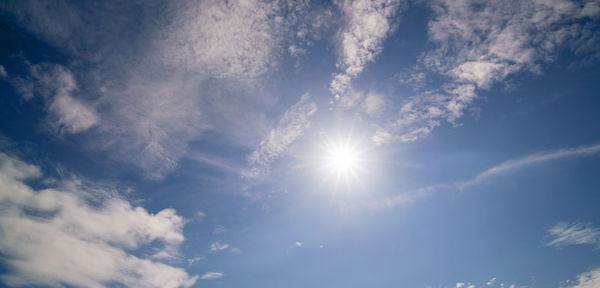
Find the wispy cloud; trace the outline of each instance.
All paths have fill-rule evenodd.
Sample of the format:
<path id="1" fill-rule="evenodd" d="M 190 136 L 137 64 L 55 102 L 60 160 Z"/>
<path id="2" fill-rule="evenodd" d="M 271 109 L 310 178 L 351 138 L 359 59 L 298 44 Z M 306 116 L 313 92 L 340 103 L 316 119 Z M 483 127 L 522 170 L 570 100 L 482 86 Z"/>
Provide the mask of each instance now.
<path id="1" fill-rule="evenodd" d="M 27 60 L 23 63 L 27 69 L 25 77 L 13 76 L 9 76 L 5 70 L 3 78 L 13 85 L 25 101 L 30 100 L 36 96 L 41 98 L 45 104 L 45 109 L 47 112 L 47 126 L 56 133 L 79 133 L 85 131 L 94 126 L 100 121 L 99 116 L 94 107 L 85 101 L 77 98 L 74 96 L 77 89 L 77 84 L 73 73 L 68 69 L 61 65 L 47 63 L 35 64 L 30 64 Z"/>
<path id="2" fill-rule="evenodd" d="M 317 112 L 317 107 L 315 103 L 310 100 L 310 96 L 308 93 L 303 95 L 299 101 L 288 109 L 278 122 L 275 128 L 272 129 L 258 147 L 249 157 L 250 168 L 244 172 L 244 176 L 248 178 L 254 178 L 269 174 L 269 165 L 283 153 L 291 145 L 303 136 L 305 130 L 309 128 L 311 122 L 310 117 Z"/>
<path id="3" fill-rule="evenodd" d="M 0 229 L 5 232 L 0 235 L 0 251 L 4 256 L 4 263 L 14 272 L 9 275 L 3 275 L 1 281 L 10 286 L 46 285 L 51 284 L 76 286 L 102 287 L 108 283 L 116 283 L 133 287 L 191 287 L 198 277 L 191 277 L 182 269 L 133 255 L 128 251 L 136 251 L 153 243 L 161 243 L 163 252 L 171 255 L 184 240 L 182 233 L 183 219 L 177 215 L 173 209 L 165 209 L 153 215 L 141 207 L 134 207 L 127 201 L 116 198 L 109 198 L 92 205 L 89 198 L 85 198 L 86 191 L 68 192 L 52 188 L 37 190 L 27 185 L 25 181 L 43 176 L 39 168 L 4 154 L 0 153 L 0 204 L 3 208 L 0 213 Z"/>
<path id="4" fill-rule="evenodd" d="M 210 245 L 210 251 L 211 251 L 215 252 L 224 250 L 229 248 L 231 246 L 228 244 L 222 244 L 219 242 L 215 242 Z"/>
<path id="5" fill-rule="evenodd" d="M 303 242 L 297 241 L 295 242 L 295 246 L 300 247 L 303 245 Z"/>
<path id="6" fill-rule="evenodd" d="M 210 280 L 219 279 L 224 277 L 224 274 L 220 272 L 208 272 L 204 274 L 199 278 L 202 280 Z"/>
<path id="7" fill-rule="evenodd" d="M 338 65 L 344 72 L 335 75 L 330 85 L 330 91 L 334 96 L 334 100 L 339 102 L 343 106 L 351 106 L 356 102 L 351 99 L 344 99 L 344 97 L 352 98 L 348 93 L 351 89 L 351 81 L 361 73 L 367 63 L 374 61 L 376 57 L 382 50 L 384 40 L 392 29 L 391 19 L 398 11 L 401 1 L 397 0 L 379 0 L 375 1 L 363 0 L 357 1 L 339 1 L 338 4 L 343 13 L 344 23 L 337 36 L 340 58 Z"/>
<path id="8" fill-rule="evenodd" d="M 187 259 L 188 265 L 191 265 L 197 262 L 201 261 L 206 257 L 202 256 L 198 256 L 196 257 L 192 257 L 194 258 Z"/>
<path id="9" fill-rule="evenodd" d="M 473 104 L 481 90 L 489 89 L 492 85 L 505 82 L 512 75 L 523 72 L 542 73 L 543 64 L 554 61 L 561 49 L 569 48 L 576 53 L 597 55 L 597 51 L 588 43 L 600 43 L 600 33 L 588 24 L 600 15 L 600 10 L 591 8 L 592 2 L 582 5 L 567 0 L 551 1 L 519 1 L 508 5 L 503 1 L 462 1 L 441 0 L 429 2 L 433 11 L 433 16 L 428 24 L 428 34 L 431 42 L 436 48 L 423 53 L 415 70 L 410 72 L 406 79 L 425 79 L 423 73 L 439 74 L 447 78 L 440 87 L 425 89 L 420 80 L 415 89 L 416 94 L 405 102 L 395 117 L 395 120 L 383 125 L 376 133 L 373 139 L 378 145 L 395 141 L 406 142 L 416 140 L 428 134 L 444 120 L 454 125 Z"/>
<path id="10" fill-rule="evenodd" d="M 550 238 L 546 244 L 547 246 L 560 247 L 574 245 L 600 245 L 600 229 L 596 228 L 590 223 L 582 223 L 576 222 L 570 223 L 564 222 L 560 222 L 548 230 L 548 238 Z"/>
<path id="11" fill-rule="evenodd" d="M 272 105 L 277 99 L 267 101 L 265 97 L 247 96 L 256 92 L 255 81 L 276 66 L 289 45 L 307 46 L 293 41 L 310 41 L 314 35 L 304 35 L 324 25 L 323 19 L 313 22 L 311 17 L 319 15 L 305 11 L 311 6 L 277 1 L 183 1 L 164 3 L 92 3 L 84 9 L 79 5 L 63 2 L 47 5 L 33 1 L 1 6 L 2 13 L 13 17 L 21 26 L 47 43 L 65 51 L 74 62 L 84 64 L 71 67 L 88 96 L 85 101 L 76 97 L 59 97 L 49 111 L 57 115 L 55 120 L 65 132 L 76 133 L 97 126 L 86 144 L 92 148 L 112 152 L 108 153 L 114 160 L 127 162 L 139 167 L 149 179 L 160 179 L 177 167 L 179 160 L 189 152 L 188 143 L 202 137 L 207 129 L 226 135 L 238 145 L 245 145 L 259 138 L 267 122 L 262 111 L 248 109 L 249 106 Z M 286 38 L 292 32 L 299 36 L 291 40 Z"/>
<path id="12" fill-rule="evenodd" d="M 598 145 L 587 146 L 549 151 L 534 154 L 524 157 L 504 162 L 480 173 L 477 176 L 470 180 L 459 183 L 458 186 L 463 187 L 472 186 L 480 183 L 491 177 L 501 174 L 507 173 L 513 170 L 532 165 L 564 158 L 573 157 L 583 157 L 596 155 L 600 153 L 600 144 Z"/>
<path id="13" fill-rule="evenodd" d="M 468 288 L 487 287 L 510 288 L 516 288 L 515 284 L 508 284 L 511 282 L 499 281 L 495 276 L 491 279 L 481 284 L 473 284 L 469 282 L 457 282 L 455 285 L 456 288 Z M 520 285 L 519 287 L 525 288 L 529 286 Z"/>
<path id="14" fill-rule="evenodd" d="M 555 160 L 566 158 L 579 157 L 588 157 L 600 154 L 600 144 L 596 145 L 586 146 L 564 149 L 536 153 L 528 156 L 507 161 L 481 172 L 471 179 L 463 181 L 433 185 L 421 188 L 408 192 L 404 192 L 386 200 L 385 203 L 388 206 L 406 205 L 422 198 L 427 197 L 445 189 L 463 189 L 477 185 L 493 177 L 508 173 L 520 168 Z"/>

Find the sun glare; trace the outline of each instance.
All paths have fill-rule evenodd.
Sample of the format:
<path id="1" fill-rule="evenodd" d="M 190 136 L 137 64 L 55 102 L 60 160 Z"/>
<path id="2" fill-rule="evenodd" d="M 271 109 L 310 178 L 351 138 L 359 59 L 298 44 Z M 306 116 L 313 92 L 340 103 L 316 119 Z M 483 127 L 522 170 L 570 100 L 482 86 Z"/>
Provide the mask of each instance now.
<path id="1" fill-rule="evenodd" d="M 352 171 L 356 169 L 357 161 L 358 160 L 356 151 L 355 151 L 350 147 L 341 146 L 333 147 L 330 157 L 329 161 L 332 168 L 338 173 L 344 174 Z"/>

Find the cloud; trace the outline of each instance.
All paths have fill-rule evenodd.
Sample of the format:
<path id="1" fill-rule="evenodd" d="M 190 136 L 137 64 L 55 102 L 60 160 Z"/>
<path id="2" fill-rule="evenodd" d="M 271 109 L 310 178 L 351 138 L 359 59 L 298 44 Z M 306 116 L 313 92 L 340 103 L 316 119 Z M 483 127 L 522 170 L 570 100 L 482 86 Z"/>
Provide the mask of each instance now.
<path id="1" fill-rule="evenodd" d="M 380 145 L 396 141 L 405 142 L 414 141 L 427 135 L 444 120 L 456 126 L 458 121 L 473 104 L 481 90 L 487 90 L 495 84 L 507 81 L 511 75 L 524 72 L 541 73 L 544 64 L 553 62 L 562 49 L 568 48 L 578 55 L 597 55 L 597 49 L 591 48 L 590 43 L 600 43 L 600 33 L 594 24 L 600 13 L 592 1 L 586 1 L 585 5 L 566 0 L 548 1 L 520 1 L 507 5 L 505 1 L 465 1 L 439 0 L 430 2 L 433 15 L 428 24 L 429 39 L 435 48 L 424 52 L 419 59 L 419 64 L 405 78 L 404 84 L 414 87 L 415 95 L 407 99 L 393 120 L 380 127 L 373 137 L 373 141 Z M 446 80 L 440 87 L 425 89 L 421 80 L 415 82 L 410 79 L 424 79 L 428 73 L 442 75 Z"/>
<path id="2" fill-rule="evenodd" d="M 391 18 L 396 15 L 400 5 L 400 1 L 396 0 L 380 0 L 374 1 L 361 0 L 357 1 L 339 1 L 338 4 L 343 13 L 343 18 L 344 24 L 338 32 L 336 39 L 339 43 L 339 61 L 338 66 L 344 71 L 335 75 L 330 85 L 330 90 L 336 101 L 342 100 L 351 89 L 351 80 L 359 75 L 363 70 L 366 64 L 374 61 L 377 55 L 381 52 L 384 39 L 392 29 Z"/>
<path id="3" fill-rule="evenodd" d="M 556 247 L 561 247 L 573 245 L 582 245 L 586 244 L 591 245 L 600 245 L 600 229 L 593 227 L 591 223 L 580 223 L 576 222 L 570 223 L 564 222 L 560 222 L 548 230 L 548 236 L 550 239 L 546 244 L 547 246 Z"/>
<path id="4" fill-rule="evenodd" d="M 364 110 L 366 114 L 372 116 L 376 116 L 380 114 L 384 107 L 385 103 L 383 96 L 377 93 L 370 92 L 368 95 L 365 99 L 362 104 Z"/>
<path id="5" fill-rule="evenodd" d="M 243 252 L 238 248 L 234 247 L 230 249 L 230 253 L 236 254 L 240 254 Z"/>
<path id="6" fill-rule="evenodd" d="M 134 207 L 127 201 L 116 198 L 109 198 L 96 203 L 91 196 L 87 197 L 87 191 L 68 192 L 52 188 L 36 190 L 24 182 L 42 176 L 41 170 L 36 166 L 28 164 L 0 152 L 0 203 L 2 207 L 0 221 L 0 251 L 4 263 L 9 270 L 0 278 L 7 286 L 21 286 L 38 285 L 103 287 L 111 282 L 131 287 L 191 287 L 198 277 L 190 277 L 184 270 L 137 256 L 132 253 L 150 245 L 155 246 L 160 243 L 162 251 L 172 254 L 184 240 L 182 233 L 183 219 L 177 215 L 173 209 L 166 209 L 154 214 L 148 213 L 143 207 Z"/>
<path id="7" fill-rule="evenodd" d="M 600 287 L 600 268 L 597 268 L 590 271 L 582 273 L 583 274 L 578 275 L 576 281 L 578 283 L 574 283 L 571 285 L 565 287 L 572 288 L 596 288 Z"/>
<path id="8" fill-rule="evenodd" d="M 226 249 L 229 248 L 230 245 L 228 244 L 220 244 L 219 242 L 215 242 L 210 245 L 210 251 L 216 252 L 217 251 L 221 251 Z"/>
<path id="9" fill-rule="evenodd" d="M 55 122 L 61 131 L 66 131 L 70 133 L 78 133 L 86 130 L 98 123 L 99 118 L 95 111 L 81 102 L 67 94 L 63 95 L 57 95 L 53 100 L 48 109 L 56 118 Z"/>
<path id="10" fill-rule="evenodd" d="M 5 66 L 0 65 L 0 78 L 7 78 L 8 76 L 8 75 L 5 68 L 3 67 Z"/>
<path id="11" fill-rule="evenodd" d="M 195 71 L 208 74 L 213 77 L 242 79 L 250 81 L 255 77 L 265 73 L 274 64 L 273 56 L 278 53 L 277 49 L 280 44 L 277 35 L 277 22 L 283 19 L 269 20 L 277 16 L 277 6 L 275 2 L 255 1 L 205 1 L 201 2 L 189 1 L 180 8 L 182 13 L 175 19 L 174 23 L 165 29 L 164 34 L 168 38 L 159 43 L 158 47 L 161 51 L 157 53 L 166 67 Z"/>
<path id="12" fill-rule="evenodd" d="M 194 258 L 187 259 L 188 265 L 191 265 L 195 263 L 204 259 L 206 257 L 202 256 L 198 256 L 196 257 L 192 257 Z"/>
<path id="13" fill-rule="evenodd" d="M 308 93 L 303 95 L 299 101 L 288 109 L 277 123 L 276 127 L 271 130 L 255 151 L 253 151 L 249 157 L 250 168 L 243 173 L 246 178 L 255 178 L 269 174 L 269 165 L 275 160 L 291 145 L 303 136 L 305 130 L 309 128 L 311 123 L 310 119 L 317 111 L 317 107 L 315 103 L 310 100 L 310 96 Z"/>
<path id="14" fill-rule="evenodd" d="M 225 226 L 221 225 L 217 225 L 213 230 L 212 234 L 217 235 L 222 234 L 228 231 L 228 230 Z"/>
<path id="15" fill-rule="evenodd" d="M 463 282 L 458 282 L 460 283 L 456 283 L 456 288 L 461 288 L 465 286 L 465 283 Z"/>
<path id="16" fill-rule="evenodd" d="M 32 64 L 25 60 L 24 64 L 27 68 L 27 77 L 13 77 L 6 75 L 4 76 L 16 89 L 21 95 L 24 100 L 30 100 L 36 96 L 40 97 L 45 104 L 45 109 L 47 112 L 47 119 L 52 130 L 60 133 L 64 132 L 73 134 L 83 132 L 96 125 L 100 120 L 97 112 L 94 107 L 82 100 L 74 97 L 78 85 L 72 72 L 64 66 L 50 63 Z"/>
<path id="17" fill-rule="evenodd" d="M 219 272 L 208 272 L 204 274 L 199 278 L 202 280 L 210 280 L 219 279 L 224 277 L 224 274 Z"/>
<path id="18" fill-rule="evenodd" d="M 318 20 L 303 28 L 297 27 L 310 17 L 297 18 L 307 7 L 288 2 L 251 1 L 228 1 L 128 2 L 94 3 L 85 7 L 73 3 L 59 2 L 48 6 L 31 0 L 0 7 L 0 10 L 32 34 L 65 52 L 71 62 L 82 64 L 71 67 L 81 84 L 80 90 L 88 95 L 98 109 L 96 116 L 83 109 L 81 99 L 63 97 L 52 107 L 55 112 L 78 111 L 77 115 L 63 113 L 57 120 L 70 133 L 79 132 L 90 127 L 93 122 L 97 128 L 86 144 L 91 148 L 106 151 L 114 160 L 127 162 L 139 167 L 147 178 L 160 179 L 177 167 L 179 160 L 188 153 L 190 142 L 201 138 L 208 129 L 235 140 L 234 145 L 246 145 L 259 138 L 267 122 L 262 109 L 277 101 L 255 96 L 257 88 L 256 82 L 280 62 L 280 57 L 287 49 L 286 37 L 290 31 L 307 33 L 319 27 Z M 287 21 L 293 18 L 301 21 Z M 306 40 L 312 37 L 299 37 Z"/>
<path id="19" fill-rule="evenodd" d="M 489 178 L 500 174 L 507 173 L 513 170 L 532 165 L 554 160 L 571 157 L 587 157 L 596 155 L 600 153 L 600 143 L 599 145 L 585 146 L 537 153 L 524 157 L 504 162 L 480 173 L 473 179 L 459 183 L 458 186 L 463 187 L 472 186 L 480 183 Z"/>
<path id="20" fill-rule="evenodd" d="M 303 244 L 303 242 L 297 241 L 296 240 L 295 244 L 297 247 L 301 247 Z"/>
<path id="21" fill-rule="evenodd" d="M 445 183 L 424 187 L 408 192 L 401 193 L 384 201 L 384 205 L 391 207 L 410 204 L 417 200 L 433 195 L 441 190 L 448 189 L 463 189 L 477 185 L 489 179 L 512 171 L 518 169 L 533 165 L 555 160 L 559 160 L 564 158 L 581 157 L 590 157 L 600 154 L 600 144 L 594 145 L 548 151 L 534 154 L 504 162 L 488 169 L 478 174 L 474 177 L 468 180 L 450 183 Z"/>

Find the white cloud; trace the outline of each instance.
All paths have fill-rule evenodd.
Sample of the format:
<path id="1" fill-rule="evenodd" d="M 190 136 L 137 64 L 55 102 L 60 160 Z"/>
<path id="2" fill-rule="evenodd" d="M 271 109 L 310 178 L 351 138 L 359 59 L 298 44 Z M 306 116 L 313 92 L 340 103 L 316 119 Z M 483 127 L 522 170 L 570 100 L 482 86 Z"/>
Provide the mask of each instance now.
<path id="1" fill-rule="evenodd" d="M 132 287 L 189 287 L 194 284 L 197 277 L 190 277 L 183 269 L 173 267 L 136 256 L 130 253 L 153 243 L 162 243 L 164 252 L 171 253 L 185 240 L 182 234 L 183 219 L 175 214 L 174 210 L 166 209 L 154 214 L 148 213 L 143 207 L 134 207 L 125 200 L 110 198 L 93 205 L 89 202 L 94 198 L 86 197 L 86 191 L 78 191 L 77 194 L 50 188 L 37 191 L 23 182 L 30 179 L 41 177 L 40 169 L 4 154 L 0 154 L 0 205 L 5 208 L 0 211 L 0 228 L 5 232 L 0 235 L 0 251 L 11 274 L 2 275 L 1 281 L 10 286 L 39 285 L 103 287 L 109 283 L 117 283 Z"/>
<path id="2" fill-rule="evenodd" d="M 600 144 L 596 145 L 586 146 L 556 150 L 538 153 L 507 161 L 486 170 L 478 174 L 474 177 L 468 180 L 451 183 L 446 183 L 428 186 L 408 192 L 400 193 L 393 197 L 385 200 L 382 204 L 386 206 L 391 207 L 410 204 L 419 199 L 433 195 L 443 189 L 462 189 L 477 185 L 493 177 L 510 172 L 517 169 L 550 161 L 573 157 L 590 157 L 600 154 Z"/>
<path id="3" fill-rule="evenodd" d="M 283 19 L 277 17 L 277 3 L 251 0 L 249 1 L 205 1 L 201 2 L 189 1 L 180 8 L 182 13 L 176 19 L 174 23 L 165 29 L 166 40 L 159 43 L 158 48 L 162 50 L 157 53 L 166 67 L 208 73 L 211 77 L 226 78 L 232 78 L 250 80 L 264 73 L 274 64 L 273 56 L 277 54 L 277 49 L 280 44 L 276 29 Z"/>
<path id="4" fill-rule="evenodd" d="M 556 150 L 533 154 L 528 156 L 507 161 L 482 172 L 472 179 L 458 184 L 458 186 L 463 187 L 471 186 L 479 183 L 493 176 L 509 172 L 516 169 L 532 165 L 554 160 L 570 157 L 579 157 L 592 156 L 600 154 L 600 144 L 598 145 L 587 146 Z"/>
<path id="5" fill-rule="evenodd" d="M 392 29 L 391 19 L 399 9 L 400 1 L 396 0 L 380 0 L 374 1 L 361 0 L 357 1 L 339 1 L 338 3 L 343 13 L 344 26 L 338 31 L 337 40 L 339 43 L 339 49 L 340 59 L 338 65 L 344 72 L 335 75 L 330 85 L 330 90 L 336 101 L 345 97 L 347 92 L 351 90 L 351 80 L 359 75 L 363 70 L 366 64 L 374 61 L 377 55 L 381 52 L 384 39 Z"/>
<path id="6" fill-rule="evenodd" d="M 99 118 L 95 111 L 80 101 L 68 95 L 57 95 L 52 101 L 48 109 L 56 118 L 56 124 L 60 131 L 66 131 L 70 133 L 76 133 L 84 131 L 95 125 L 99 120 Z"/>
<path id="7" fill-rule="evenodd" d="M 204 274 L 199 278 L 202 280 L 210 280 L 219 279 L 224 277 L 224 274 L 219 272 L 208 272 Z"/>
<path id="8" fill-rule="evenodd" d="M 600 268 L 597 268 L 590 271 L 579 274 L 576 280 L 577 283 L 567 286 L 569 288 L 596 288 L 600 287 Z"/>
<path id="9" fill-rule="evenodd" d="M 243 252 L 238 248 L 234 247 L 230 249 L 230 253 L 236 254 L 240 254 Z"/>
<path id="10" fill-rule="evenodd" d="M 4 66 L 0 65 L 0 78 L 7 78 L 8 76 L 6 69 L 5 70 Z"/>
<path id="11" fill-rule="evenodd" d="M 70 70 L 63 66 L 55 64 L 45 63 L 31 65 L 29 62 L 25 61 L 25 65 L 28 69 L 26 77 L 6 77 L 10 83 L 14 86 L 25 100 L 29 100 L 36 96 L 41 97 L 45 103 L 49 125 L 54 130 L 58 132 L 77 133 L 83 132 L 96 125 L 100 120 L 97 112 L 92 106 L 85 102 L 74 97 L 77 88 L 77 84 L 73 74 Z"/>
<path id="12" fill-rule="evenodd" d="M 437 49 L 424 52 L 420 58 L 416 69 L 409 76 L 421 75 L 425 72 L 437 73 L 446 77 L 447 82 L 437 89 L 424 90 L 422 86 L 415 86 L 416 95 L 408 99 L 393 121 L 382 126 L 373 138 L 378 145 L 396 141 L 404 142 L 416 140 L 427 135 L 444 120 L 454 125 L 474 103 L 478 96 L 478 91 L 488 89 L 494 84 L 505 82 L 509 76 L 521 72 L 542 73 L 542 64 L 554 61 L 561 49 L 570 48 L 576 53 L 587 55 L 597 53 L 596 49 L 590 48 L 595 44 L 600 42 L 600 32 L 588 23 L 600 15 L 593 1 L 585 1 L 585 5 L 566 0 L 548 1 L 531 0 L 514 2 L 509 5 L 504 1 L 465 1 L 439 0 L 430 2 L 433 12 L 433 16 L 428 24 L 428 36 Z"/>
<path id="13" fill-rule="evenodd" d="M 283 153 L 291 145 L 303 136 L 305 130 L 309 128 L 310 124 L 310 117 L 317 112 L 317 107 L 315 103 L 310 100 L 310 94 L 304 94 L 298 102 L 290 107 L 284 114 L 278 122 L 275 128 L 270 131 L 265 139 L 261 142 L 259 146 L 249 157 L 250 168 L 244 172 L 244 176 L 250 178 L 254 178 L 268 174 L 269 170 L 269 165 Z"/>
<path id="14" fill-rule="evenodd" d="M 461 288 L 465 286 L 465 283 L 463 282 L 458 282 L 460 283 L 456 283 L 456 288 Z"/>
<path id="15" fill-rule="evenodd" d="M 217 225 L 213 230 L 212 234 L 217 235 L 227 232 L 228 230 L 225 226 L 221 225 Z"/>
<path id="16" fill-rule="evenodd" d="M 295 43 L 284 43 L 287 32 L 297 29 L 282 14 L 294 18 L 306 8 L 289 3 L 250 0 L 246 1 L 182 1 L 148 5 L 120 5 L 116 11 L 112 5 L 97 3 L 83 9 L 77 5 L 62 2 L 49 5 L 26 1 L 0 7 L 4 13 L 13 15 L 17 23 L 49 44 L 63 49 L 78 65 L 74 69 L 84 86 L 80 89 L 98 97 L 93 101 L 101 112 L 95 133 L 89 137 L 88 145 L 96 149 L 108 151 L 113 159 L 135 164 L 150 178 L 160 179 L 177 167 L 178 161 L 188 153 L 188 143 L 201 137 L 207 128 L 238 141 L 233 145 L 246 145 L 259 138 L 267 122 L 260 106 L 272 105 L 277 99 L 268 102 L 265 97 L 248 96 L 256 91 L 255 82 L 278 63 L 284 48 Z M 85 130 L 95 118 L 78 104 L 77 111 L 83 112 L 75 118 L 72 114 L 59 118 L 64 126 L 67 120 L 84 120 L 66 128 L 67 132 Z M 65 97 L 53 111 L 66 111 L 64 103 L 74 103 Z M 321 24 L 308 22 L 308 26 L 301 29 L 306 33 Z M 282 12 L 282 6 L 291 8 Z M 311 19 L 306 16 L 302 21 Z"/>
<path id="17" fill-rule="evenodd" d="M 296 240 L 295 244 L 297 247 L 301 247 L 303 244 L 303 242 L 297 241 Z"/>
<path id="18" fill-rule="evenodd" d="M 221 251 L 226 249 L 229 248 L 230 245 L 228 244 L 222 244 L 218 242 L 215 242 L 210 245 L 210 251 L 216 252 L 217 251 Z"/>
<path id="19" fill-rule="evenodd" d="M 371 116 L 376 116 L 380 114 L 384 106 L 385 102 L 382 95 L 372 92 L 368 94 L 368 95 L 363 102 L 362 105 L 365 112 L 366 113 Z"/>
<path id="20" fill-rule="evenodd" d="M 600 245 L 600 229 L 593 227 L 591 223 L 580 223 L 576 222 L 572 223 L 560 222 L 548 230 L 548 236 L 550 239 L 546 244 L 547 246 L 558 247 L 573 245 L 581 245 L 585 244 L 594 245 Z"/>
<path id="21" fill-rule="evenodd" d="M 194 258 L 187 259 L 188 265 L 191 265 L 195 263 L 204 259 L 206 257 L 202 256 L 198 256 L 196 257 L 192 257 Z"/>

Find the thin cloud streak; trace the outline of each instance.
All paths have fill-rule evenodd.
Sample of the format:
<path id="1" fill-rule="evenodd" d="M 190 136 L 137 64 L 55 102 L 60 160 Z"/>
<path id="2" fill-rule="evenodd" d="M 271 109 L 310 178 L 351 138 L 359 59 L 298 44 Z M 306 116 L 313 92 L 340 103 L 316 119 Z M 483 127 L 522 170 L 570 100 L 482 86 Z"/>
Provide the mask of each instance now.
<path id="1" fill-rule="evenodd" d="M 538 153 L 521 158 L 504 162 L 485 171 L 480 173 L 473 179 L 456 184 L 460 189 L 479 184 L 489 178 L 497 175 L 507 173 L 513 170 L 532 165 L 563 158 L 574 157 L 581 157 L 592 156 L 600 153 L 600 144 L 596 145 L 573 148 L 563 149 L 553 151 Z"/>
<path id="2" fill-rule="evenodd" d="M 295 142 L 303 136 L 305 130 L 309 128 L 311 123 L 310 119 L 317 111 L 317 105 L 310 100 L 310 95 L 306 92 L 297 103 L 293 105 L 286 111 L 277 124 L 269 133 L 259 145 L 257 149 L 251 153 L 248 160 L 251 167 L 243 172 L 244 177 L 249 178 L 257 178 L 268 174 L 270 164 L 278 158 L 283 153 Z"/>
<path id="3" fill-rule="evenodd" d="M 219 279 L 224 277 L 224 274 L 219 272 L 208 272 L 204 274 L 199 278 L 202 280 L 210 280 Z"/>
<path id="4" fill-rule="evenodd" d="M 548 246 L 555 247 L 555 248 L 573 245 L 600 245 L 600 229 L 593 227 L 591 223 L 581 223 L 573 222 L 575 223 L 560 222 L 548 230 L 548 237 L 552 239 L 545 244 Z"/>
<path id="5" fill-rule="evenodd" d="M 425 187 L 409 192 L 404 192 L 384 201 L 386 206 L 391 207 L 410 204 L 417 200 L 436 194 L 439 190 L 448 189 L 456 189 L 460 190 L 475 186 L 493 177 L 508 173 L 512 171 L 532 165 L 565 158 L 580 157 L 588 157 L 600 154 L 600 144 L 573 148 L 562 149 L 538 153 L 523 157 L 507 161 L 486 170 L 478 174 L 474 178 L 464 181 L 433 185 Z"/>

